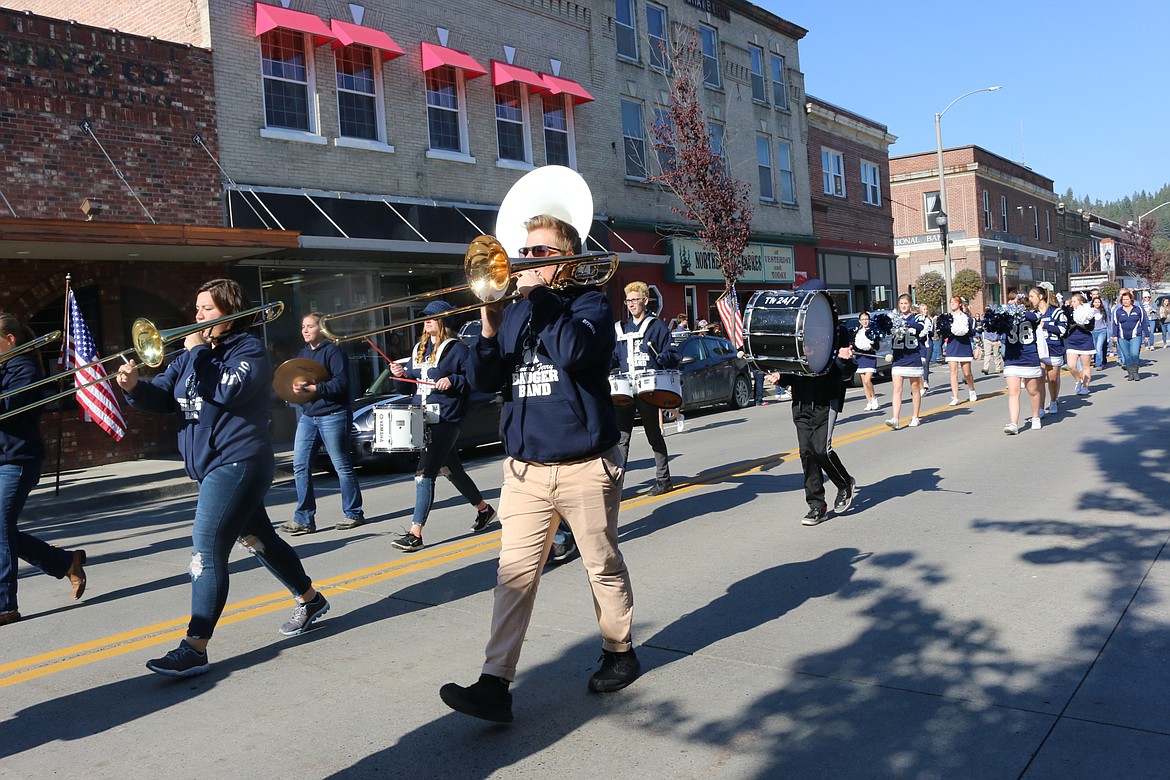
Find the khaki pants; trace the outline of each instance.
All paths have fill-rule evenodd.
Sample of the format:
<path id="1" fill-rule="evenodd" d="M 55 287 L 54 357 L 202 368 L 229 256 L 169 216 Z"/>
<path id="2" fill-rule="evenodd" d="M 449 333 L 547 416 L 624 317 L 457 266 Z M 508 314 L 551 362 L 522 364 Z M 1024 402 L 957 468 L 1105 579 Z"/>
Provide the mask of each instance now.
<path id="1" fill-rule="evenodd" d="M 982 340 L 983 362 L 983 367 L 982 372 L 985 374 L 998 374 L 1003 372 L 1004 366 L 1002 354 L 1002 341 L 995 341 L 984 338 Z"/>
<path id="2" fill-rule="evenodd" d="M 604 649 L 615 653 L 631 650 L 632 592 L 628 571 L 618 547 L 617 524 L 623 469 L 619 466 L 620 450 L 616 447 L 605 456 L 567 464 L 530 464 L 507 457 L 504 463 L 504 479 L 498 511 L 503 529 L 490 637 L 485 652 L 484 673 L 514 681 L 517 663 L 533 609 L 542 569 L 547 559 L 560 518 L 564 518 L 571 528 L 588 575 Z"/>

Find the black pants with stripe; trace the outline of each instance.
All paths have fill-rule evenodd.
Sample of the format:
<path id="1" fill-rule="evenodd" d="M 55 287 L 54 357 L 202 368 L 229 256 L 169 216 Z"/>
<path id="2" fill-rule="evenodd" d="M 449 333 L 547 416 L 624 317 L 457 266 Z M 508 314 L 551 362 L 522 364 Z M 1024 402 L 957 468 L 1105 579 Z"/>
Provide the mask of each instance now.
<path id="1" fill-rule="evenodd" d="M 835 423 L 843 404 L 843 399 L 837 398 L 827 403 L 793 402 L 792 409 L 793 420 L 796 428 L 801 461 L 803 469 L 806 500 L 811 509 L 827 509 L 824 485 L 825 474 L 839 490 L 848 487 L 852 480 L 832 445 L 832 436 Z"/>

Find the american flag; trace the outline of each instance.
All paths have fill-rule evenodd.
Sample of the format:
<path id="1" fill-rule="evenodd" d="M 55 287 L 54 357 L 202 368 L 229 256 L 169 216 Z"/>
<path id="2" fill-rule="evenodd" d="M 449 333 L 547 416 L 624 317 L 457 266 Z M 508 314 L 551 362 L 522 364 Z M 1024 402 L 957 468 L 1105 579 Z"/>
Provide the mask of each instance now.
<path id="1" fill-rule="evenodd" d="M 88 422 L 94 422 L 116 440 L 121 440 L 125 433 L 125 423 L 116 397 L 107 380 L 78 391 L 76 395 L 81 411 L 81 419 Z M 72 291 L 68 295 L 69 326 L 68 335 L 63 345 L 62 365 L 72 369 L 99 360 L 100 356 L 88 328 L 84 322 Z M 100 380 L 105 374 L 100 365 L 74 373 L 75 387 Z"/>
<path id="2" fill-rule="evenodd" d="M 716 301 L 716 306 L 725 332 L 738 349 L 742 347 L 744 342 L 743 333 L 743 318 L 738 306 L 734 285 L 732 285 L 727 292 Z"/>

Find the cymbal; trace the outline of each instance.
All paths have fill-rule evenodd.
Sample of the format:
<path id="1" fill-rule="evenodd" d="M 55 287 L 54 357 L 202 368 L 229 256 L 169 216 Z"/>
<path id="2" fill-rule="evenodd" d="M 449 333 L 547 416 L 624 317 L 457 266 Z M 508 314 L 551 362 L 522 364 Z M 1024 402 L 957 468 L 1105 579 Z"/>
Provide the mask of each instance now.
<path id="1" fill-rule="evenodd" d="M 291 404 L 298 405 L 314 400 L 319 397 L 319 393 L 297 394 L 292 390 L 295 382 L 303 382 L 314 384 L 327 380 L 330 376 L 328 370 L 321 364 L 307 358 L 295 358 L 283 362 L 275 371 L 273 383 L 273 389 L 281 399 Z"/>

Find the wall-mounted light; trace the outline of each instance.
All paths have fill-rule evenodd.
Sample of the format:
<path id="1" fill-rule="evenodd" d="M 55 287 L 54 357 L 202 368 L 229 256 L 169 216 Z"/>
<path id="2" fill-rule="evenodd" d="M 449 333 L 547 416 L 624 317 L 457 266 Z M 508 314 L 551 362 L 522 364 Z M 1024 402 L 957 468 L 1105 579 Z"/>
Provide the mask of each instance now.
<path id="1" fill-rule="evenodd" d="M 100 199 L 87 197 L 82 202 L 80 206 L 81 211 L 86 215 L 87 221 L 91 221 L 105 209 L 103 203 Z"/>

